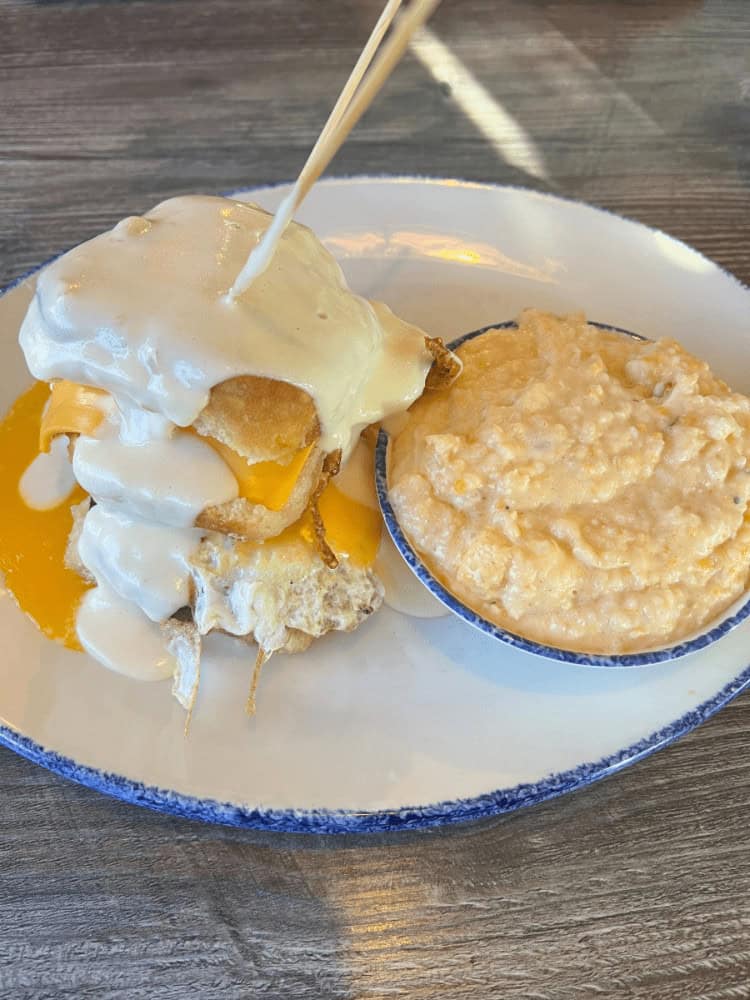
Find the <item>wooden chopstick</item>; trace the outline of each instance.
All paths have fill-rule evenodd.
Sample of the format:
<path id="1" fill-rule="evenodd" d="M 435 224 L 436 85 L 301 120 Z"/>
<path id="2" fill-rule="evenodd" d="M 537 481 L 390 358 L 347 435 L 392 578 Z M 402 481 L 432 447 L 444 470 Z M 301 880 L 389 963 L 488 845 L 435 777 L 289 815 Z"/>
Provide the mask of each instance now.
<path id="1" fill-rule="evenodd" d="M 384 44 L 373 64 L 343 115 L 335 131 L 322 146 L 315 161 L 307 168 L 303 198 L 339 149 L 351 131 L 377 95 L 404 53 L 413 34 L 429 17 L 441 0 L 413 0 L 412 5 L 401 13 L 390 36 Z"/>
<path id="2" fill-rule="evenodd" d="M 232 300 L 246 290 L 254 279 L 265 270 L 286 227 L 310 189 L 336 154 L 351 131 L 377 95 L 403 54 L 413 34 L 429 17 L 441 0 L 413 0 L 409 7 L 401 12 L 390 35 L 378 52 L 381 41 L 401 5 L 402 0 L 388 0 L 363 50 L 289 195 L 281 203 L 271 224 L 256 247 L 252 251 L 228 293 L 228 299 Z"/>
<path id="3" fill-rule="evenodd" d="M 331 112 L 289 195 L 281 203 L 271 224 L 256 247 L 252 251 L 228 294 L 230 300 L 245 291 L 254 279 L 265 270 L 286 227 L 309 189 L 307 182 L 311 165 L 315 165 L 321 150 L 339 125 L 341 119 L 372 61 L 384 35 L 401 6 L 402 0 L 388 0 Z"/>
<path id="4" fill-rule="evenodd" d="M 387 30 L 401 7 L 402 0 L 388 0 L 335 104 L 333 109 L 304 165 L 294 187 L 305 187 L 310 164 L 316 161 L 321 149 L 331 133 L 338 127 L 343 114 L 349 105 L 373 59 Z"/>

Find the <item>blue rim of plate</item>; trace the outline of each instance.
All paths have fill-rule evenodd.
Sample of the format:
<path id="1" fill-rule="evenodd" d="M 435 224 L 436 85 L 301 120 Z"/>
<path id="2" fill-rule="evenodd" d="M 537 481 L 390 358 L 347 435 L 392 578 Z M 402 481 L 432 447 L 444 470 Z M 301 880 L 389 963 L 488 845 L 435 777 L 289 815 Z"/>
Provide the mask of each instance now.
<path id="1" fill-rule="evenodd" d="M 616 668 L 641 667 L 679 659 L 713 644 L 750 616 L 750 594 L 735 613 L 724 618 L 712 628 L 680 643 L 654 650 L 627 654 L 598 654 L 578 652 L 538 642 L 506 629 L 487 619 L 456 597 L 431 572 L 400 526 L 389 499 L 387 477 L 389 436 L 382 429 L 378 436 L 375 461 L 376 492 L 386 527 L 396 547 L 413 573 L 430 592 L 455 615 L 476 629 L 505 644 L 540 657 L 592 668 Z M 492 330 L 516 328 L 516 320 L 508 320 L 471 331 L 451 341 L 449 346 L 453 349 Z M 638 340 L 647 340 L 642 335 L 612 324 L 588 320 L 589 324 L 603 330 L 623 334 Z"/>
<path id="2" fill-rule="evenodd" d="M 534 782 L 522 783 L 469 798 L 448 800 L 439 803 L 368 812 L 322 809 L 292 810 L 245 806 L 185 795 L 80 764 L 70 758 L 48 749 L 8 727 L 0 725 L 0 744 L 29 760 L 67 779 L 124 802 L 187 819 L 241 828 L 282 833 L 307 834 L 370 834 L 419 830 L 486 819 L 537 804 L 584 787 L 617 772 L 675 741 L 707 720 L 750 686 L 750 669 L 749 665 L 715 695 L 678 719 L 628 747 L 590 763 L 584 763 Z"/>
<path id="3" fill-rule="evenodd" d="M 576 790 L 615 773 L 670 744 L 709 719 L 750 686 L 750 664 L 717 693 L 676 720 L 627 747 L 594 761 L 529 782 L 472 797 L 382 811 L 363 811 L 316 809 L 295 810 L 245 806 L 182 794 L 79 763 L 0 723 L 0 744 L 37 765 L 85 787 L 133 805 L 197 821 L 263 831 L 302 834 L 362 834 L 410 831 L 489 818 L 537 804 Z M 467 186 L 489 190 L 506 189 L 580 205 L 646 229 L 656 231 L 639 222 L 584 202 L 519 187 L 466 182 Z M 385 180 L 439 184 L 446 179 L 423 177 L 382 177 L 330 178 L 320 183 L 361 182 Z M 1 298 L 61 255 L 62 251 L 10 281 L 0 292 Z M 288 183 L 227 191 L 226 196 L 289 187 Z M 705 255 L 670 235 L 670 239 L 707 261 Z M 746 290 L 750 289 L 713 261 L 709 262 Z M 491 325 L 473 333 L 487 332 Z"/>

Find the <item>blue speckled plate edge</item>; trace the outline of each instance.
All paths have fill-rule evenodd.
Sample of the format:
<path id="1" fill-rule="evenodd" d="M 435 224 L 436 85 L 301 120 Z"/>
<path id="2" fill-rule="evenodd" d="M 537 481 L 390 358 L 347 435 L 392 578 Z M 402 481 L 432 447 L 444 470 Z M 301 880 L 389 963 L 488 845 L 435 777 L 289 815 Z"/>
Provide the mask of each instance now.
<path id="1" fill-rule="evenodd" d="M 79 764 L 4 726 L 0 726 L 0 743 L 34 763 L 77 783 L 126 802 L 188 819 L 250 829 L 289 833 L 334 834 L 380 833 L 423 829 L 478 820 L 514 811 L 584 787 L 629 765 L 668 745 L 707 720 L 750 685 L 749 666 L 714 696 L 672 723 L 631 746 L 591 763 L 582 764 L 570 770 L 551 774 L 538 782 L 521 784 L 471 798 L 446 801 L 425 806 L 403 807 L 397 810 L 362 812 L 331 810 L 280 810 L 251 807 L 182 795 Z"/>
<path id="2" fill-rule="evenodd" d="M 539 803 L 593 783 L 665 747 L 709 719 L 750 685 L 750 664 L 714 696 L 671 723 L 639 741 L 597 761 L 553 774 L 539 781 L 490 792 L 476 797 L 384 811 L 360 812 L 337 810 L 279 810 L 244 806 L 180 794 L 82 764 L 45 747 L 8 726 L 0 724 L 0 745 L 66 779 L 128 803 L 193 820 L 263 831 L 318 834 L 377 833 L 423 829 L 487 818 Z M 325 179 L 321 184 L 386 180 L 407 183 L 444 184 L 444 178 L 399 176 L 362 176 Z M 539 197 L 582 205 L 607 215 L 614 215 L 606 209 L 573 199 L 517 187 L 458 181 L 469 187 L 492 190 L 503 189 L 524 191 Z M 23 273 L 0 290 L 1 298 L 61 255 L 57 254 Z M 225 192 L 227 196 L 278 190 L 290 186 L 284 183 Z M 711 260 L 711 264 L 746 290 L 744 283 Z M 667 233 L 665 236 L 706 260 L 703 254 Z M 654 231 L 639 221 L 616 215 L 634 225 Z"/>
<path id="3" fill-rule="evenodd" d="M 714 627 L 678 644 L 641 653 L 604 655 L 581 653 L 537 642 L 496 625 L 465 604 L 443 586 L 430 571 L 401 528 L 389 499 L 387 477 L 389 438 L 385 431 L 380 430 L 376 446 L 375 465 L 376 492 L 386 527 L 396 547 L 413 573 L 430 592 L 455 615 L 474 628 L 501 642 L 534 655 L 586 667 L 601 668 L 618 668 L 641 667 L 679 659 L 711 645 L 730 632 L 750 616 L 750 596 L 735 613 L 724 618 Z M 449 346 L 455 349 L 460 345 L 492 330 L 516 327 L 516 320 L 508 320 L 484 326 L 454 339 Z M 637 333 L 611 324 L 588 320 L 590 324 L 601 329 L 619 333 L 641 340 L 647 339 Z"/>

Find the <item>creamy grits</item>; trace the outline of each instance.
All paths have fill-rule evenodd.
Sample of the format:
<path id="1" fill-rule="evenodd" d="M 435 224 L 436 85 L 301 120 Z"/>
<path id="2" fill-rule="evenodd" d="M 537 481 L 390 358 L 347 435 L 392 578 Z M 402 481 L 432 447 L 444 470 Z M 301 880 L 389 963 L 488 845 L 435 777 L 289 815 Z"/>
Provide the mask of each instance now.
<path id="1" fill-rule="evenodd" d="M 518 328 L 492 330 L 465 343 L 458 351 L 465 368 L 450 390 L 424 395 L 410 408 L 408 422 L 391 443 L 390 498 L 401 525 L 429 568 L 459 599 L 502 627 L 542 643 L 585 652 L 614 653 L 639 651 L 680 641 L 718 617 L 747 588 L 750 565 L 750 399 L 730 390 L 705 364 L 671 339 L 649 342 L 591 327 L 580 314 L 561 318 L 530 309 L 519 317 Z"/>

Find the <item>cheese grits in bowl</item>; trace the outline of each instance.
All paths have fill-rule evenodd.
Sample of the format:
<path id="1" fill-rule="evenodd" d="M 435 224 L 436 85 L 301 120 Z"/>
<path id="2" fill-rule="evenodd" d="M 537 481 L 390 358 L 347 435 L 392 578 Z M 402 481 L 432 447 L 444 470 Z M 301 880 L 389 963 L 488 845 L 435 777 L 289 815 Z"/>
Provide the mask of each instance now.
<path id="1" fill-rule="evenodd" d="M 747 595 L 750 559 L 750 399 L 732 390 L 674 339 L 648 340 L 620 329 L 586 321 L 582 314 L 560 317 L 527 308 L 516 321 L 472 332 L 452 344 L 463 364 L 463 372 L 449 390 L 420 398 L 380 436 L 377 455 L 378 492 L 386 523 L 397 547 L 420 580 L 459 617 L 499 640 L 554 659 L 595 666 L 636 666 L 677 658 L 716 641 L 750 613 Z"/>

